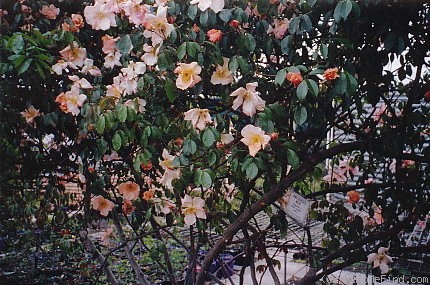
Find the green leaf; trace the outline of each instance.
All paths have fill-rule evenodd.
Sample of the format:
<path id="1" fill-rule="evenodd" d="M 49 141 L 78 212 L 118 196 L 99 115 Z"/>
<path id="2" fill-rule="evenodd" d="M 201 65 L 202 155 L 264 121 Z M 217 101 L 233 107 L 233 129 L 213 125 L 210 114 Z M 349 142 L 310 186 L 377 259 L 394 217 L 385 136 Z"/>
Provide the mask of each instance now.
<path id="1" fill-rule="evenodd" d="M 187 16 L 192 20 L 194 20 L 197 14 L 198 8 L 197 10 L 197 5 L 190 5 L 187 12 Z"/>
<path id="2" fill-rule="evenodd" d="M 253 179 L 257 177 L 258 173 L 258 165 L 253 162 L 249 164 L 246 169 L 246 175 L 249 179 Z"/>
<path id="3" fill-rule="evenodd" d="M 202 26 L 206 26 L 209 16 L 209 12 L 207 11 L 210 9 L 205 10 L 203 13 L 200 14 L 200 19 L 199 19 Z"/>
<path id="4" fill-rule="evenodd" d="M 184 57 L 186 53 L 186 50 L 187 44 L 185 41 L 184 43 L 180 45 L 177 49 L 177 54 L 178 60 L 182 60 Z"/>
<path id="5" fill-rule="evenodd" d="M 256 45 L 256 41 L 254 37 L 250 34 L 245 34 L 245 45 L 247 49 L 251 52 L 253 52 L 255 49 Z"/>
<path id="6" fill-rule="evenodd" d="M 165 53 L 161 53 L 158 57 L 158 63 L 157 61 L 158 68 L 162 71 L 166 70 L 169 66 L 169 62 L 167 57 Z"/>
<path id="7" fill-rule="evenodd" d="M 257 3 L 257 10 L 260 14 L 264 15 L 268 13 L 270 8 L 270 4 L 269 1 L 265 0 L 258 0 Z"/>
<path id="8" fill-rule="evenodd" d="M 126 34 L 126 35 L 116 42 L 116 47 L 117 47 L 119 52 L 124 55 L 125 54 L 129 54 L 133 48 L 133 45 L 129 34 Z"/>
<path id="9" fill-rule="evenodd" d="M 275 78 L 275 83 L 279 85 L 282 85 L 286 78 L 287 71 L 285 70 L 287 69 L 283 69 L 279 71 L 278 71 Z"/>
<path id="10" fill-rule="evenodd" d="M 230 10 L 229 9 L 225 9 L 223 10 L 219 13 L 219 15 L 220 19 L 226 23 L 228 23 L 230 20 L 232 16 L 232 14 Z"/>
<path id="11" fill-rule="evenodd" d="M 306 81 L 302 81 L 298 86 L 296 92 L 297 96 L 300 101 L 302 101 L 306 98 L 308 91 L 308 87 Z"/>
<path id="12" fill-rule="evenodd" d="M 212 178 L 210 174 L 206 171 L 203 171 L 201 176 L 200 179 L 200 180 L 202 187 L 206 188 L 210 188 L 212 184 Z"/>
<path id="13" fill-rule="evenodd" d="M 122 123 L 124 123 L 126 121 L 127 117 L 127 107 L 123 105 L 121 106 L 120 106 L 117 112 L 117 116 L 119 121 Z"/>
<path id="14" fill-rule="evenodd" d="M 289 164 L 294 168 L 298 167 L 299 165 L 299 159 L 297 155 L 293 150 L 289 149 L 287 151 L 287 159 Z"/>
<path id="15" fill-rule="evenodd" d="M 317 96 L 319 92 L 319 88 L 317 83 L 313 80 L 312 79 L 308 79 L 306 80 L 309 90 L 310 88 L 311 93 L 315 96 Z"/>
<path id="16" fill-rule="evenodd" d="M 96 129 L 99 134 L 103 134 L 103 133 L 105 129 L 106 121 L 105 122 L 105 117 L 104 115 L 100 115 L 97 122 L 96 127 Z"/>
<path id="17" fill-rule="evenodd" d="M 20 67 L 18 71 L 18 75 L 19 75 L 27 71 L 29 67 L 33 60 L 32 58 L 27 58 L 29 59 L 26 59 Z"/>
<path id="18" fill-rule="evenodd" d="M 194 58 L 197 56 L 197 52 L 201 51 L 200 50 L 200 45 L 198 43 L 194 42 L 187 42 L 186 48 L 189 55 Z"/>
<path id="19" fill-rule="evenodd" d="M 288 55 L 290 53 L 291 49 L 291 45 L 292 39 L 290 35 L 288 35 L 282 40 L 280 44 L 282 53 Z"/>
<path id="20" fill-rule="evenodd" d="M 346 20 L 352 9 L 352 3 L 348 0 L 344 1 L 340 1 L 336 6 L 334 12 L 334 18 L 336 22 L 338 22 L 342 19 Z"/>
<path id="21" fill-rule="evenodd" d="M 299 30 L 300 20 L 301 20 L 300 16 L 296 17 L 295 17 L 290 21 L 288 30 L 290 34 L 294 34 Z"/>
<path id="22" fill-rule="evenodd" d="M 188 139 L 185 139 L 183 143 L 183 150 L 184 154 L 188 155 L 191 154 L 191 155 L 195 153 L 197 149 L 197 147 L 196 143 L 192 140 Z"/>
<path id="23" fill-rule="evenodd" d="M 117 151 L 121 148 L 121 144 L 122 142 L 121 137 L 119 133 L 115 133 L 115 135 L 113 137 L 112 142 L 112 146 L 115 151 Z"/>
<path id="24" fill-rule="evenodd" d="M 172 102 L 176 99 L 177 95 L 176 85 L 175 84 L 170 78 L 166 78 L 165 82 L 165 86 L 164 86 L 168 100 L 171 102 Z"/>
<path id="25" fill-rule="evenodd" d="M 23 34 L 15 34 L 15 35 L 11 37 L 8 41 L 7 46 L 13 53 L 17 54 L 19 53 L 24 49 L 25 45 L 24 39 L 22 35 Z"/>
<path id="26" fill-rule="evenodd" d="M 210 166 L 214 165 L 217 161 L 217 156 L 215 152 L 210 152 L 207 156 L 207 161 Z"/>
<path id="27" fill-rule="evenodd" d="M 235 72 L 238 68 L 239 67 L 238 63 L 237 58 L 238 57 L 234 56 L 230 59 L 229 64 L 229 66 L 228 67 L 231 72 Z"/>
<path id="28" fill-rule="evenodd" d="M 294 108 L 294 118 L 295 122 L 299 125 L 301 125 L 306 122 L 307 118 L 307 111 L 305 107 L 301 106 Z"/>
<path id="29" fill-rule="evenodd" d="M 208 128 L 202 132 L 202 141 L 205 146 L 209 148 L 210 147 L 212 146 L 215 141 L 215 137 L 211 129 Z"/>

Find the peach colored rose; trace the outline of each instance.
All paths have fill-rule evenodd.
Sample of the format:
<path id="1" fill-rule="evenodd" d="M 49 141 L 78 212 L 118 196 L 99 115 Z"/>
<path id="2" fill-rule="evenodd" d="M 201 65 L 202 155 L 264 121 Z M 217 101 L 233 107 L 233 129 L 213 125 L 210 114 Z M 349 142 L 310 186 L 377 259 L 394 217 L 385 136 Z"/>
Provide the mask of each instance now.
<path id="1" fill-rule="evenodd" d="M 339 77 L 340 77 L 338 73 L 338 68 L 330 68 L 326 70 L 325 70 L 323 75 L 325 80 L 329 81 L 334 80 Z"/>
<path id="2" fill-rule="evenodd" d="M 134 207 L 132 203 L 130 200 L 124 200 L 122 207 L 122 211 L 127 215 L 132 213 L 135 209 L 135 205 Z"/>
<path id="3" fill-rule="evenodd" d="M 107 34 L 101 37 L 103 46 L 102 49 L 103 53 L 108 54 L 109 54 L 118 50 L 116 48 L 116 43 L 119 39 L 119 37 L 118 37 L 115 38 L 111 36 Z"/>
<path id="4" fill-rule="evenodd" d="M 297 87 L 303 80 L 303 78 L 300 72 L 288 72 L 286 76 L 286 79 L 291 82 L 294 86 L 295 87 Z"/>
<path id="5" fill-rule="evenodd" d="M 360 196 L 358 192 L 354 191 L 349 191 L 348 193 L 347 191 L 348 198 L 348 202 L 352 204 L 356 204 L 360 199 Z"/>
<path id="6" fill-rule="evenodd" d="M 60 9 L 56 7 L 52 4 L 48 6 L 45 6 L 47 5 L 42 6 L 41 11 L 40 11 L 42 15 L 49 19 L 56 19 L 60 11 Z"/>
<path id="7" fill-rule="evenodd" d="M 107 216 L 112 209 L 114 208 L 115 204 L 111 201 L 107 199 L 100 195 L 96 196 L 91 199 L 91 204 L 93 208 L 94 209 L 98 211 L 99 211 L 102 216 Z"/>
<path id="8" fill-rule="evenodd" d="M 41 115 L 38 109 L 34 109 L 36 108 L 32 105 L 30 105 L 26 110 L 20 113 L 25 119 L 27 123 L 33 123 L 35 118 Z"/>
<path id="9" fill-rule="evenodd" d="M 242 129 L 241 134 L 244 137 L 240 140 L 247 146 L 248 146 L 250 155 L 254 157 L 257 153 L 260 150 L 264 149 L 268 144 L 270 140 L 270 136 L 266 135 L 264 131 L 260 128 L 249 124 Z"/>
<path id="10" fill-rule="evenodd" d="M 207 36 L 209 37 L 209 41 L 213 42 L 214 43 L 219 42 L 222 38 L 223 33 L 222 32 L 221 30 L 213 29 L 212 29 L 207 32 Z"/>
<path id="11" fill-rule="evenodd" d="M 152 190 L 148 190 L 143 193 L 143 199 L 147 201 L 152 200 L 150 199 L 154 198 L 155 195 L 155 191 L 151 189 Z"/>
<path id="12" fill-rule="evenodd" d="M 264 109 L 265 105 L 265 101 L 258 96 L 260 94 L 256 90 L 259 84 L 255 82 L 246 84 L 246 89 L 242 87 L 239 88 L 230 94 L 231 97 L 237 97 L 233 102 L 232 108 L 235 110 L 242 106 L 243 113 L 251 117 L 255 114 L 257 110 L 260 111 Z"/>
<path id="13" fill-rule="evenodd" d="M 205 203 L 205 202 L 202 198 L 198 197 L 193 198 L 189 195 L 185 195 L 181 202 L 182 202 L 182 212 L 184 215 L 184 221 L 186 225 L 190 226 L 196 223 L 196 218 L 205 219 L 206 219 L 206 214 L 204 209 Z"/>
<path id="14" fill-rule="evenodd" d="M 223 58 L 223 64 L 222 66 L 218 65 L 215 70 L 211 77 L 211 83 L 215 85 L 217 84 L 226 85 L 232 83 L 234 79 L 233 74 L 228 68 L 229 63 L 229 59 L 227 58 Z"/>
<path id="15" fill-rule="evenodd" d="M 118 187 L 119 192 L 122 194 L 124 200 L 133 200 L 138 198 L 140 193 L 140 186 L 136 183 L 130 181 L 120 184 Z"/>
<path id="16" fill-rule="evenodd" d="M 184 113 L 185 116 L 184 119 L 191 122 L 194 127 L 199 130 L 203 130 L 206 126 L 207 124 L 212 122 L 212 120 L 208 109 L 204 109 L 194 108 Z"/>
<path id="17" fill-rule="evenodd" d="M 76 66 L 82 67 L 84 63 L 84 61 L 87 57 L 87 53 L 85 48 L 80 48 L 77 42 L 74 42 L 62 50 L 61 49 L 60 53 L 63 59 L 67 62 L 72 64 Z"/>
<path id="18" fill-rule="evenodd" d="M 185 90 L 188 88 L 192 87 L 196 84 L 201 81 L 201 77 L 198 75 L 200 74 L 202 69 L 201 68 L 197 63 L 198 62 L 192 62 L 189 64 L 183 63 L 179 63 L 179 66 L 173 71 L 178 74 L 178 79 L 177 77 L 176 84 L 177 88 L 182 89 L 180 90 Z"/>

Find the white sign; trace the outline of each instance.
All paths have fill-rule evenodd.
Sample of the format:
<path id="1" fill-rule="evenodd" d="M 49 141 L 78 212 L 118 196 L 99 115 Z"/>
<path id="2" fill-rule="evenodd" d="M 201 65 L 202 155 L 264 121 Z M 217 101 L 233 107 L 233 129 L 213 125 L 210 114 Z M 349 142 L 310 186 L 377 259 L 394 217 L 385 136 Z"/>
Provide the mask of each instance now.
<path id="1" fill-rule="evenodd" d="M 289 197 L 284 208 L 285 213 L 300 224 L 305 225 L 307 221 L 309 211 L 311 203 L 310 201 L 303 197 L 299 194 L 293 191 L 289 191 Z"/>

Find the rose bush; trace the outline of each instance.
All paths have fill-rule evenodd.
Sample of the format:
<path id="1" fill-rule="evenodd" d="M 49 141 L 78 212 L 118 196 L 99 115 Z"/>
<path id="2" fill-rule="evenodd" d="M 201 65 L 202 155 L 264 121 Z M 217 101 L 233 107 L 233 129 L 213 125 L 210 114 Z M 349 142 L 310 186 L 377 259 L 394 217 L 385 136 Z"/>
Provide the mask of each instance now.
<path id="1" fill-rule="evenodd" d="M 92 245 L 86 233 L 91 221 L 105 218 L 114 224 L 124 250 L 139 284 L 150 284 L 126 242 L 150 233 L 162 242 L 168 238 L 178 238 L 190 256 L 187 274 L 189 284 L 201 284 L 212 261 L 231 243 L 236 243 L 235 234 L 240 231 L 247 238 L 244 242 L 245 255 L 253 261 L 255 251 L 264 251 L 266 229 L 256 228 L 249 220 L 262 210 L 272 217 L 269 226 L 284 231 L 288 228 L 286 217 L 275 208 L 289 187 L 314 200 L 309 218 L 324 222 L 323 256 L 315 254 L 310 243 L 307 247 L 312 270 L 301 281 L 305 285 L 357 261 L 365 260 L 370 252 L 387 246 L 401 248 L 402 242 L 398 234 L 429 214 L 428 139 L 429 108 L 426 102 L 429 84 L 428 61 L 428 4 L 408 3 L 389 6 L 368 1 L 266 1 L 189 1 L 157 0 L 37 1 L 1 1 L 0 82 L 2 167 L 0 190 L 2 220 L 11 230 L 61 227 L 72 220 L 80 222 L 74 231 L 95 255 L 104 257 Z M 67 202 L 66 182 L 78 183 L 84 196 L 78 206 L 71 207 Z M 158 245 L 154 250 L 160 252 L 165 260 L 164 270 L 172 284 L 178 284 L 167 248 Z M 325 199 L 328 193 L 350 193 L 351 208 L 346 201 L 335 202 Z M 189 229 L 190 240 L 182 241 L 172 233 L 183 226 Z M 104 261 L 102 269 L 111 283 L 119 282 Z M 342 141 L 326 135 L 333 129 L 341 130 L 347 139 Z M 201 264 L 196 257 L 201 246 L 210 249 Z M 207 237 L 212 231 L 223 236 L 216 242 Z M 380 223 L 368 223 L 375 215 L 379 208 Z M 273 268 L 274 261 L 266 255 L 267 268 Z M 132 228 L 126 236 L 122 229 L 125 224 Z M 326 268 L 336 259 L 341 259 L 341 264 Z M 328 169 L 324 168 L 325 159 L 331 160 Z"/>

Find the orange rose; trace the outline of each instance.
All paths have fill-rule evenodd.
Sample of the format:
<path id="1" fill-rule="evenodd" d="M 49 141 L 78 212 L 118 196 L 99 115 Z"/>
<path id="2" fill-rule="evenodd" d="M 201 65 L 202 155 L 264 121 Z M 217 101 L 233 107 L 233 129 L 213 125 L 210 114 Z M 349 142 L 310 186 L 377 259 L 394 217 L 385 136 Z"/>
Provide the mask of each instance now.
<path id="1" fill-rule="evenodd" d="M 234 28 L 238 28 L 240 24 L 241 23 L 237 20 L 232 20 L 232 22 L 231 20 L 229 24 L 230 26 L 230 27 Z"/>
<path id="2" fill-rule="evenodd" d="M 154 196 L 155 195 L 155 191 L 153 190 L 148 190 L 144 192 L 143 195 L 143 199 L 147 201 L 151 200 Z"/>
<path id="3" fill-rule="evenodd" d="M 127 215 L 131 213 L 135 210 L 135 206 L 133 206 L 132 202 L 128 200 L 124 200 L 122 207 L 123 212 Z"/>
<path id="4" fill-rule="evenodd" d="M 216 29 L 212 29 L 207 32 L 207 36 L 209 37 L 209 41 L 213 42 L 214 43 L 219 42 L 222 38 L 222 31 Z"/>
<path id="5" fill-rule="evenodd" d="M 288 72 L 286 76 L 286 79 L 291 82 L 294 86 L 295 87 L 297 87 L 303 80 L 303 78 L 300 72 Z"/>
<path id="6" fill-rule="evenodd" d="M 354 191 L 349 191 L 348 193 L 347 191 L 348 198 L 348 202 L 352 204 L 356 204 L 360 199 L 360 196 L 358 192 Z"/>
<path id="7" fill-rule="evenodd" d="M 340 77 L 338 73 L 338 68 L 330 68 L 326 70 L 325 69 L 324 75 L 323 75 L 325 79 L 325 80 L 329 81 L 334 80 L 339 77 Z"/>

